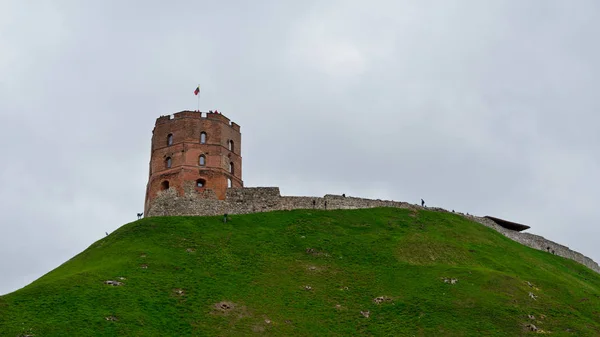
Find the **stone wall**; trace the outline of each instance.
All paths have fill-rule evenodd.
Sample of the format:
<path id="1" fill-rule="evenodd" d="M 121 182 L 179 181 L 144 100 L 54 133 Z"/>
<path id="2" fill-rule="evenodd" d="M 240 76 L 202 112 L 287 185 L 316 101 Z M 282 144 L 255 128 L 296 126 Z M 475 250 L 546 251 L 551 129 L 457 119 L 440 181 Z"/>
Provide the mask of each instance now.
<path id="1" fill-rule="evenodd" d="M 188 184 L 183 187 L 184 192 L 182 197 L 174 188 L 158 192 L 157 196 L 148 209 L 147 216 L 192 215 L 221 215 L 225 213 L 230 214 L 242 214 L 280 210 L 305 209 L 355 209 L 381 207 L 414 208 L 415 206 L 408 203 L 392 201 L 367 199 L 334 195 L 326 195 L 322 197 L 281 196 L 279 187 L 232 188 L 227 189 L 225 200 L 217 200 L 210 194 L 211 190 L 206 190 L 204 194 L 198 194 L 192 184 Z"/>
<path id="2" fill-rule="evenodd" d="M 408 209 L 426 209 L 419 206 L 403 202 L 347 197 L 336 195 L 326 195 L 322 197 L 282 196 L 278 187 L 234 188 L 227 189 L 225 200 L 218 200 L 209 189 L 199 194 L 191 183 L 184 186 L 184 195 L 179 195 L 176 189 L 171 189 L 160 191 L 146 212 L 146 216 L 204 215 L 242 214 L 280 210 L 307 209 L 359 209 L 379 207 L 392 207 Z M 459 213 L 455 213 L 495 230 L 507 237 L 528 247 L 552 253 L 575 261 L 595 271 L 600 273 L 600 266 L 591 259 L 562 245 L 533 234 L 514 231 L 500 226 L 490 219 Z M 439 208 L 425 208 L 434 211 L 445 212 L 449 211 Z"/>

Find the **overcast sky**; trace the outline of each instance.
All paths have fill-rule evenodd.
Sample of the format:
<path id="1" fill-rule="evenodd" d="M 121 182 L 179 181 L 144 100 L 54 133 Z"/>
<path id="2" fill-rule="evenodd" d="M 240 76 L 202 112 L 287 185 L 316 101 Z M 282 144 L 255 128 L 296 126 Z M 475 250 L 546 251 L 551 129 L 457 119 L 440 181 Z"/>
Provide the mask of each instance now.
<path id="1" fill-rule="evenodd" d="M 195 85 L 201 84 L 200 110 L 218 109 L 242 127 L 243 180 L 246 186 L 280 186 L 282 194 L 322 196 L 329 193 L 418 203 L 422 197 L 429 205 L 480 215 L 491 215 L 532 226 L 529 232 L 554 240 L 599 261 L 600 114 L 600 4 L 597 0 L 559 1 L 543 0 L 335 1 L 86 1 L 0 0 L 0 141 L 4 163 L 0 168 L 0 295 L 21 288 L 74 256 L 105 235 L 134 220 L 143 207 L 149 160 L 151 132 L 157 117 L 196 107 Z"/>

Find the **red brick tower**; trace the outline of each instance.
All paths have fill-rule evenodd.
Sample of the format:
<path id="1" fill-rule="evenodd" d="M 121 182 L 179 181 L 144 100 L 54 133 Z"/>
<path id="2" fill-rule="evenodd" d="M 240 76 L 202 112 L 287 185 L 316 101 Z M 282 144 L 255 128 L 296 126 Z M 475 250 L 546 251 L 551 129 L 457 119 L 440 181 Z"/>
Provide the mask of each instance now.
<path id="1" fill-rule="evenodd" d="M 216 198 L 221 200 L 225 199 L 227 187 L 243 187 L 242 174 L 241 141 L 240 126 L 232 122 L 222 114 L 212 113 L 206 113 L 204 118 L 201 112 L 183 111 L 170 116 L 162 116 L 157 118 L 153 132 L 152 141 L 149 178 L 145 202 L 145 213 L 160 190 L 175 189 L 178 195 L 183 196 L 194 188 L 202 198 Z"/>

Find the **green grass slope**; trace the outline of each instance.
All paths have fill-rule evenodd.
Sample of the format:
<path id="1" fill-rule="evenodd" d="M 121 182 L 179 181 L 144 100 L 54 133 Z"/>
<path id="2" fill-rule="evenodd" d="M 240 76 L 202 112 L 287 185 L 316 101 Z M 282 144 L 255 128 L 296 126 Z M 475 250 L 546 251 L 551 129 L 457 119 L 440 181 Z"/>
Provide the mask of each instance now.
<path id="1" fill-rule="evenodd" d="M 0 336 L 243 336 L 262 335 L 285 336 L 516 336 L 549 333 L 553 336 L 600 336 L 600 276 L 575 262 L 518 244 L 490 229 L 454 214 L 386 208 L 325 211 L 313 210 L 283 211 L 234 216 L 225 225 L 220 217 L 176 217 L 148 218 L 125 225 L 61 266 L 22 289 L 0 298 Z M 106 285 L 105 280 L 120 280 L 121 286 Z M 535 324 L 539 332 L 527 331 L 527 324 Z M 442 278 L 459 280 L 455 284 L 445 283 Z M 382 303 L 374 302 L 376 297 L 385 297 Z"/>

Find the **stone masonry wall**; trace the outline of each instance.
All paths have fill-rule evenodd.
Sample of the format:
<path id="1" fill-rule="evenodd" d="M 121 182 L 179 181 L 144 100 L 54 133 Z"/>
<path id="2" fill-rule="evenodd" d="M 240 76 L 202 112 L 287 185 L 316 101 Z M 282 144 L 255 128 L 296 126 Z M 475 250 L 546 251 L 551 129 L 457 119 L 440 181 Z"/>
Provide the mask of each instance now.
<path id="1" fill-rule="evenodd" d="M 380 207 L 412 208 L 416 206 L 403 202 L 377 200 L 329 195 L 322 197 L 311 197 L 281 196 L 279 187 L 232 188 L 228 189 L 225 200 L 217 200 L 208 194 L 198 194 L 192 184 L 184 186 L 184 195 L 180 196 L 174 188 L 158 192 L 157 196 L 147 211 L 147 216 L 192 215 L 207 215 L 242 214 L 280 210 L 305 209 L 354 209 Z M 210 193 L 209 189 L 204 193 Z"/>
<path id="2" fill-rule="evenodd" d="M 427 208 L 403 202 L 367 199 L 334 195 L 327 195 L 319 197 L 281 196 L 279 187 L 231 188 L 227 189 L 225 200 L 217 200 L 211 190 L 206 190 L 203 195 L 197 192 L 192 184 L 184 186 L 184 196 L 179 195 L 175 189 L 161 190 L 146 212 L 146 216 L 163 216 L 184 215 L 193 216 L 204 215 L 243 214 L 281 210 L 306 209 L 359 209 L 379 207 L 392 207 L 408 209 L 426 209 L 443 212 L 449 211 L 439 208 Z M 490 219 L 459 213 L 455 213 L 497 231 L 509 238 L 524 245 L 538 250 L 554 252 L 554 254 L 573 260 L 595 271 L 600 273 L 600 266 L 591 259 L 564 246 L 537 235 L 510 230 L 500 226 Z"/>

